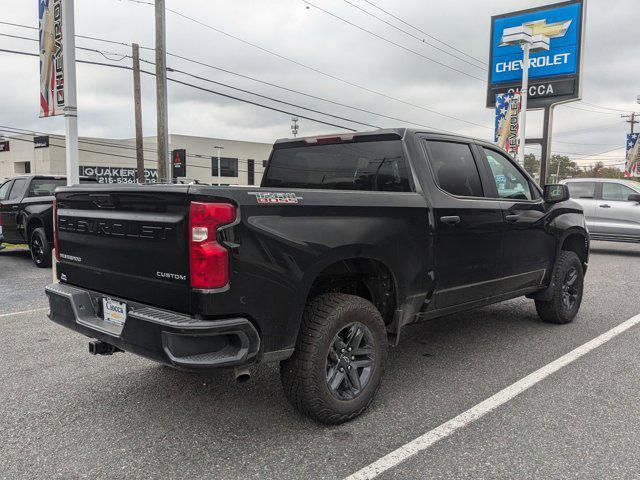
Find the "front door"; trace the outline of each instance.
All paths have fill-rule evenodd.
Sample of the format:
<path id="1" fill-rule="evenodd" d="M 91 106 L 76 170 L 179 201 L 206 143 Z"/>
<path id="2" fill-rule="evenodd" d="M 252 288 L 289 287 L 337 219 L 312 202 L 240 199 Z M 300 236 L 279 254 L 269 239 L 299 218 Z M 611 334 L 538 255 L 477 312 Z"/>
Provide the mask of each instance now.
<path id="1" fill-rule="evenodd" d="M 640 193 L 629 187 L 620 183 L 608 182 L 603 182 L 600 198 L 597 202 L 594 233 L 610 236 L 631 237 L 640 238 L 640 203 L 633 201 L 628 201 L 629 195 Z"/>
<path id="2" fill-rule="evenodd" d="M 492 148 L 482 147 L 486 160 L 485 166 L 489 168 L 498 197 L 502 206 L 505 225 L 503 274 L 507 280 L 508 290 L 513 292 L 540 285 L 553 264 L 556 250 L 556 240 L 554 235 L 546 226 L 546 218 L 545 205 L 537 188 L 508 156 Z"/>
<path id="3" fill-rule="evenodd" d="M 435 236 L 435 274 L 436 284 L 435 301 L 437 310 L 484 300 L 501 292 L 500 273 L 502 254 L 503 221 L 500 203 L 494 199 L 486 198 L 478 167 L 477 152 L 472 144 L 458 141 L 426 140 L 426 149 L 435 183 L 429 191 L 434 210 Z"/>

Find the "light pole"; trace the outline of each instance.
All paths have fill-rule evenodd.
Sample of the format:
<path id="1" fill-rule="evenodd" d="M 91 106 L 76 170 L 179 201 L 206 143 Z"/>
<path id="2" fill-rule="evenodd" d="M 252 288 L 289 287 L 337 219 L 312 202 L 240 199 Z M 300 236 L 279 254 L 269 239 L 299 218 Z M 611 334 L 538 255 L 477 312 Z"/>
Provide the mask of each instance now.
<path id="1" fill-rule="evenodd" d="M 521 100 L 521 105 L 519 135 L 518 163 L 524 167 L 525 146 L 526 138 L 526 119 L 529 83 L 530 53 L 545 50 L 549 50 L 549 36 L 541 34 L 534 35 L 532 28 L 526 25 L 509 28 L 504 30 L 502 41 L 502 45 L 519 45 L 523 51 L 522 75 Z"/>
<path id="2" fill-rule="evenodd" d="M 221 151 L 225 148 L 221 146 L 215 146 L 213 147 L 217 149 L 217 164 L 218 182 L 218 186 L 222 185 L 221 184 Z"/>

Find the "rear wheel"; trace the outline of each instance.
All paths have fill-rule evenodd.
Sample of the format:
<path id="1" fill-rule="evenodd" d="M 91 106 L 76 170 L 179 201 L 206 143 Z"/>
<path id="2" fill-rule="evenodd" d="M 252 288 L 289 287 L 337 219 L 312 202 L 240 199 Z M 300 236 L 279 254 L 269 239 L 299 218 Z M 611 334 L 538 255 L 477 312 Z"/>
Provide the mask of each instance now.
<path id="1" fill-rule="evenodd" d="M 583 281 L 584 275 L 582 263 L 576 254 L 570 251 L 561 251 L 556 267 L 553 280 L 554 289 L 552 298 L 548 301 L 544 301 L 536 300 L 535 304 L 538 314 L 543 321 L 551 323 L 561 324 L 570 323 L 574 319 L 577 314 L 581 304 L 583 293 Z"/>
<path id="2" fill-rule="evenodd" d="M 288 360 L 281 362 L 281 377 L 286 396 L 295 408 L 319 422 L 329 424 L 338 424 L 352 419 L 359 415 L 370 405 L 381 382 L 387 353 L 387 339 L 386 330 L 381 314 L 372 303 L 360 297 L 343 294 L 334 293 L 317 296 L 307 304 L 294 354 Z"/>
<path id="3" fill-rule="evenodd" d="M 46 268 L 51 266 L 52 259 L 51 258 L 51 248 L 47 240 L 44 228 L 40 227 L 33 230 L 30 237 L 29 243 L 29 247 L 34 264 L 40 268 Z"/>

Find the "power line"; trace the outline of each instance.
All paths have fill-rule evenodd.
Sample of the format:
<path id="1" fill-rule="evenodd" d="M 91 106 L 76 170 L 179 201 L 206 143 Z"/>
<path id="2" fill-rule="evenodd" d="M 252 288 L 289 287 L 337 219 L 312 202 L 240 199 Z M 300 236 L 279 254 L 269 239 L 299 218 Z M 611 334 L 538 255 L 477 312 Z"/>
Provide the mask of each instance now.
<path id="1" fill-rule="evenodd" d="M 379 10 L 402 23 L 410 27 L 419 32 L 432 39 L 469 58 L 477 61 L 484 65 L 488 63 L 463 51 L 446 42 L 443 41 L 429 33 L 415 26 L 390 12 L 386 10 L 369 0 L 363 0 L 368 4 Z"/>
<path id="2" fill-rule="evenodd" d="M 131 45 L 123 42 L 116 41 L 95 37 L 76 34 L 75 33 L 75 37 L 85 39 L 97 41 L 117 45 L 131 47 Z M 0 24 L 16 27 L 29 29 L 39 31 L 40 28 L 27 25 L 4 21 L 0 21 Z"/>
<path id="3" fill-rule="evenodd" d="M 492 128 L 488 126 L 472 122 L 419 105 L 364 86 L 318 69 L 288 57 L 236 36 L 172 9 L 166 7 L 166 10 L 173 14 L 235 40 L 286 61 L 326 77 L 358 89 L 416 108 L 447 118 L 488 129 Z M 133 3 L 154 6 L 153 3 L 142 0 L 119 0 Z M 448 133 L 455 133 L 444 130 L 442 130 Z"/>
<path id="4" fill-rule="evenodd" d="M 363 27 L 342 17 L 314 4 L 307 0 L 301 0 L 302 2 L 319 10 L 351 26 L 367 33 L 375 37 L 399 48 L 409 52 L 443 67 L 479 81 L 486 83 L 485 79 L 473 75 L 427 56 L 423 54 L 405 46 L 387 38 Z"/>
<path id="5" fill-rule="evenodd" d="M 200 86 L 168 77 L 167 80 L 176 83 L 191 87 L 199 90 L 204 91 L 220 96 L 256 106 L 288 115 L 293 115 L 318 123 L 354 132 L 358 130 L 338 124 L 332 123 L 298 113 L 288 111 L 231 95 L 210 89 L 205 88 Z M 107 64 L 102 62 L 96 62 L 84 60 L 77 60 L 78 63 L 90 64 L 95 65 L 132 70 L 132 67 L 120 65 Z M 1 52 L 38 57 L 40 55 L 27 52 L 5 49 L 0 49 Z M 155 77 L 155 74 L 141 69 L 141 72 Z M 353 123 L 361 123 L 354 120 L 349 120 Z M 298 106 L 298 108 L 304 109 L 304 107 Z"/>
<path id="6" fill-rule="evenodd" d="M 418 36 L 389 22 L 378 16 L 355 4 L 348 0 L 342 0 L 346 3 L 383 23 L 417 40 L 422 43 L 427 45 L 439 51 L 471 66 L 486 71 L 486 68 L 473 63 L 438 46 L 426 41 L 425 39 Z"/>

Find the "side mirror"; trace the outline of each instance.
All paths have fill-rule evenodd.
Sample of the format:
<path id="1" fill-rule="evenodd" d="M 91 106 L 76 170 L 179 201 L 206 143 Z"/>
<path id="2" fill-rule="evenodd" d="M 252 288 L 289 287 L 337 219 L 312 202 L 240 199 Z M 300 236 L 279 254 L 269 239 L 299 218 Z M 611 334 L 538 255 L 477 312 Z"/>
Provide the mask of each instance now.
<path id="1" fill-rule="evenodd" d="M 544 186 L 543 198 L 545 202 L 550 204 L 562 202 L 567 200 L 570 198 L 568 186 L 564 184 L 549 184 Z"/>
<path id="2" fill-rule="evenodd" d="M 627 199 L 628 201 L 633 202 L 640 203 L 640 194 L 630 194 Z"/>

